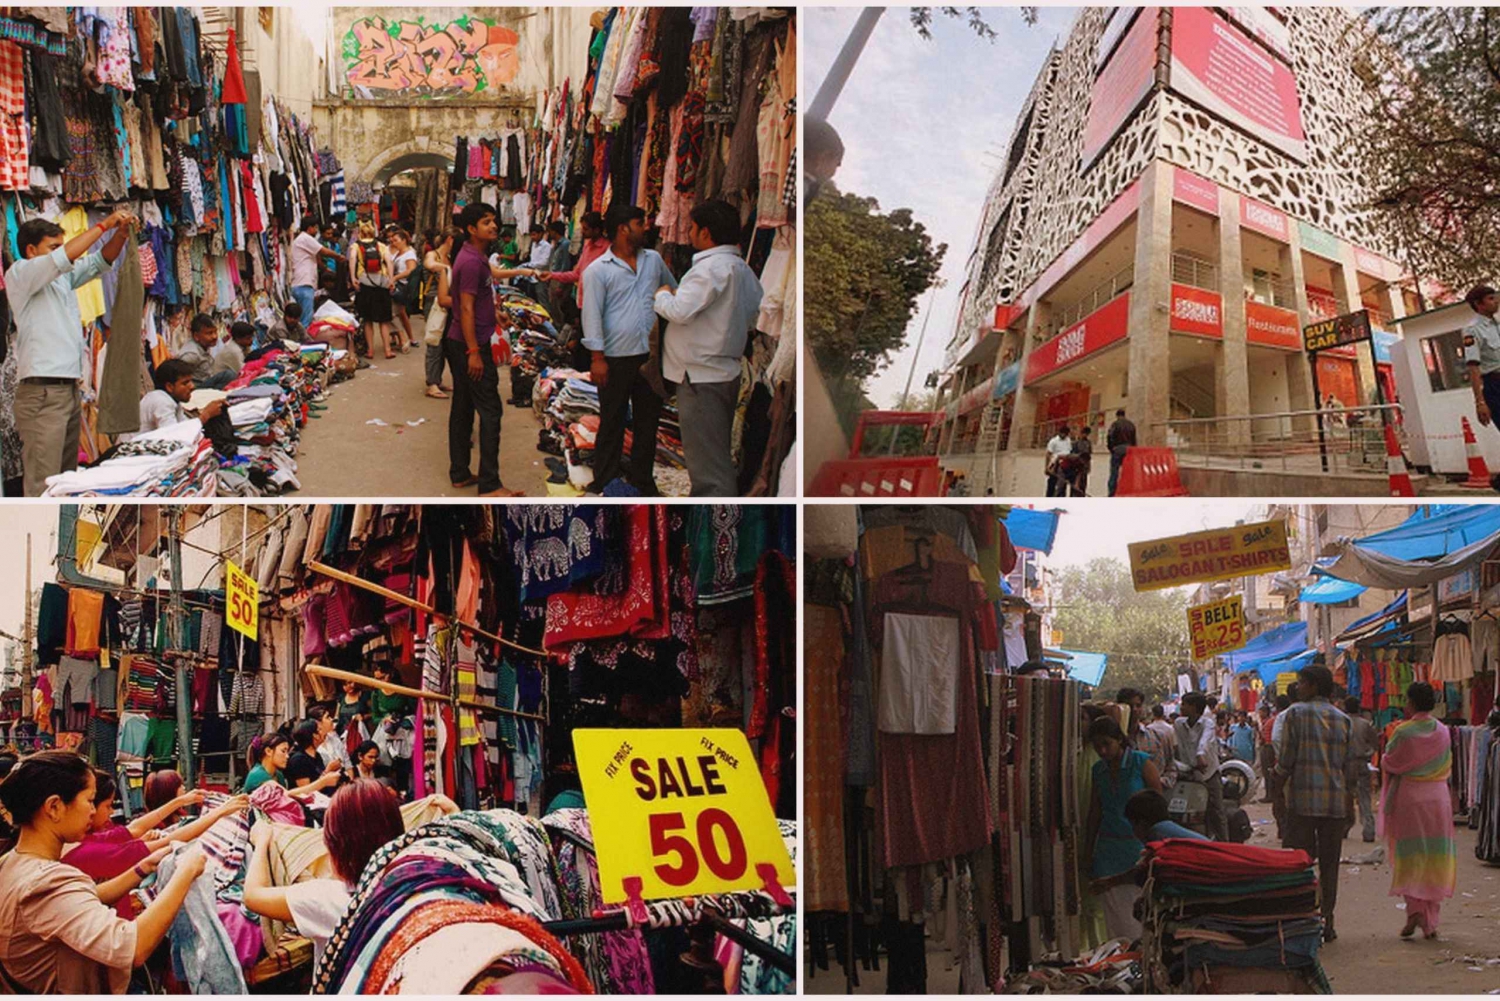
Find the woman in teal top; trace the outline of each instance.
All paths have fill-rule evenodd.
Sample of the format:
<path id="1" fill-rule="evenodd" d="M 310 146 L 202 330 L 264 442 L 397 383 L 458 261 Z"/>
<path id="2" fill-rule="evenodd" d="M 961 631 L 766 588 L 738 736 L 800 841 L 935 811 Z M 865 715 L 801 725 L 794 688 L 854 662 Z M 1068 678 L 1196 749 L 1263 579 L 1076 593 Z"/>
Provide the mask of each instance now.
<path id="1" fill-rule="evenodd" d="M 1095 880 L 1103 880 L 1132 869 L 1138 861 L 1143 848 L 1125 814 L 1125 803 L 1136 793 L 1146 789 L 1162 792 L 1160 775 L 1149 754 L 1129 749 L 1123 732 L 1113 718 L 1105 716 L 1093 721 L 1086 736 L 1101 759 L 1093 767 L 1093 792 L 1086 832 L 1086 856 L 1090 864 L 1090 875 Z M 1140 936 L 1141 926 L 1134 916 L 1134 906 L 1141 888 L 1131 883 L 1110 887 L 1099 894 L 1105 913 L 1106 928 L 1111 938 L 1124 938 L 1133 942 Z"/>
<path id="2" fill-rule="evenodd" d="M 284 787 L 289 786 L 284 772 L 290 753 L 290 742 L 284 734 L 272 733 L 255 738 L 252 743 L 249 759 L 257 763 L 249 770 L 243 789 L 244 794 L 250 794 L 266 782 L 275 781 Z"/>

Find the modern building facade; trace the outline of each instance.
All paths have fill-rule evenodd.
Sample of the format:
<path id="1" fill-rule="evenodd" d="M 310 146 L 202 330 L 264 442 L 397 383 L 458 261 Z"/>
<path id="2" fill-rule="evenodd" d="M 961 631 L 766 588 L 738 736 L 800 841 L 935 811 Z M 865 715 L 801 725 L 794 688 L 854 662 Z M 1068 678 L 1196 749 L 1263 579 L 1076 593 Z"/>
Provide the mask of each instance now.
<path id="1" fill-rule="evenodd" d="M 1019 115 L 1005 160 L 980 214 L 959 317 L 940 375 L 941 453 L 1037 450 L 1062 425 L 1104 428 L 1121 407 L 1138 427 L 1141 444 L 1182 444 L 1200 425 L 1173 422 L 1376 404 L 1396 397 L 1389 356 L 1391 319 L 1422 311 L 1394 246 L 1368 209 L 1368 187 L 1352 150 L 1367 104 L 1368 47 L 1379 43 L 1359 20 L 1341 8 L 1083 8 L 1066 40 L 1052 52 Z M 1316 381 L 1301 335 L 1306 324 L 1368 308 L 1381 361 L 1363 344 L 1318 353 Z M 1287 422 L 1219 421 L 1203 430 L 1229 442 L 1270 437 Z"/>

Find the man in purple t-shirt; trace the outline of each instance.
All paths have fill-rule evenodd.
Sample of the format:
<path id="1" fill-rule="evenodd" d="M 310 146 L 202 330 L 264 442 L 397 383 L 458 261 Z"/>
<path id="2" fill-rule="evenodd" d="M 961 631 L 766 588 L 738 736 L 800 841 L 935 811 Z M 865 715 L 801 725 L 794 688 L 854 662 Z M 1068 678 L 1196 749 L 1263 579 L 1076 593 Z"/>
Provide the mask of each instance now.
<path id="1" fill-rule="evenodd" d="M 497 369 L 490 346 L 496 323 L 491 271 L 486 252 L 497 236 L 498 227 L 494 208 L 480 202 L 465 206 L 457 218 L 457 224 L 469 236 L 454 260 L 450 282 L 453 304 L 443 347 L 454 378 L 449 424 L 450 480 L 455 489 L 477 485 L 481 496 L 520 497 L 520 493 L 502 488 L 498 458 L 502 410 Z M 479 418 L 479 475 L 474 477 L 469 469 L 472 432 L 476 411 Z"/>

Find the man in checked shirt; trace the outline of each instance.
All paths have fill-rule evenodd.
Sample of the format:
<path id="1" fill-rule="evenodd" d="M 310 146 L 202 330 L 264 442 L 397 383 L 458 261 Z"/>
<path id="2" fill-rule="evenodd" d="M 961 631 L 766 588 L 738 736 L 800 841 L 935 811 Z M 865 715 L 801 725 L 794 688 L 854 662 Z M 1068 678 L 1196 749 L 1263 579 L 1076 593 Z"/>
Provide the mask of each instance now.
<path id="1" fill-rule="evenodd" d="M 1298 702 L 1285 711 L 1277 739 L 1275 772 L 1283 778 L 1287 808 L 1285 847 L 1304 850 L 1316 860 L 1319 870 L 1325 942 L 1335 941 L 1334 917 L 1337 895 L 1341 849 L 1346 827 L 1346 767 L 1353 728 L 1349 717 L 1329 701 L 1334 689 L 1333 675 L 1326 667 L 1314 664 L 1298 671 Z"/>

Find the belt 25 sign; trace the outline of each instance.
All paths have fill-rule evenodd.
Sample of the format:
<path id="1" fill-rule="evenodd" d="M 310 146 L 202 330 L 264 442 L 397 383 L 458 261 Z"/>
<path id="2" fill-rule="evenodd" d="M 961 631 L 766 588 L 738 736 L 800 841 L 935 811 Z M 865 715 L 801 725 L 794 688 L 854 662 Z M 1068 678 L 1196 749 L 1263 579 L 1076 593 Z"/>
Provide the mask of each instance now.
<path id="1" fill-rule="evenodd" d="M 256 580 L 250 577 L 232 561 L 225 560 L 226 611 L 225 620 L 229 626 L 252 640 L 258 639 L 258 585 Z"/>
<path id="2" fill-rule="evenodd" d="M 578 768 L 593 826 L 603 901 L 612 904 L 766 888 L 776 897 L 795 882 L 795 874 L 755 759 L 744 733 L 729 729 L 647 730 L 579 729 L 573 735 Z"/>
<path id="3" fill-rule="evenodd" d="M 1242 647 L 1246 641 L 1244 628 L 1243 599 L 1240 594 L 1222 600 L 1189 607 L 1187 612 L 1193 660 L 1204 660 Z"/>

